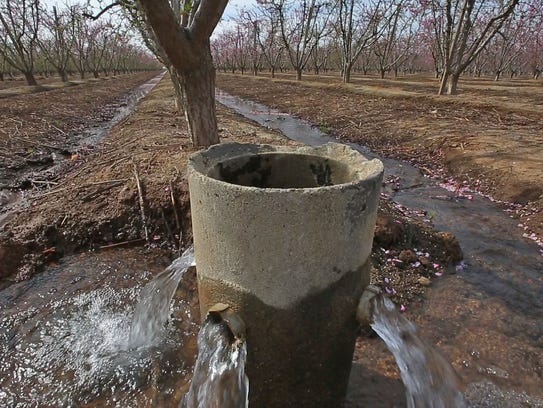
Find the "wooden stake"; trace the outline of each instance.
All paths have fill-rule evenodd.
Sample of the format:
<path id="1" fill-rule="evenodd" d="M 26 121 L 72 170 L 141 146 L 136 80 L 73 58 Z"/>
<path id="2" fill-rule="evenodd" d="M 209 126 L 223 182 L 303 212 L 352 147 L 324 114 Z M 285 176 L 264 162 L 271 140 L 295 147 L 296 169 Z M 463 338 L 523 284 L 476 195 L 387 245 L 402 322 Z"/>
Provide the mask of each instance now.
<path id="1" fill-rule="evenodd" d="M 137 185 L 138 194 L 140 209 L 142 222 L 143 224 L 145 240 L 148 244 L 149 242 L 149 236 L 148 231 L 145 214 L 144 205 L 143 193 L 142 190 L 137 166 L 135 162 L 133 160 L 133 170 Z"/>

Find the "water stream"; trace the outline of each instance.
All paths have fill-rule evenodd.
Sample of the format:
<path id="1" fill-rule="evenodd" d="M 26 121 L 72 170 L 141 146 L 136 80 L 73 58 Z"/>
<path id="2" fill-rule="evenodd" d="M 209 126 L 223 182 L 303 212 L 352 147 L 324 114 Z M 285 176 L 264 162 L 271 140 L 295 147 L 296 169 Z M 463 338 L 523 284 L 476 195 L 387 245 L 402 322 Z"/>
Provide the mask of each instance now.
<path id="1" fill-rule="evenodd" d="M 383 296 L 377 296 L 372 299 L 373 315 L 373 322 L 371 326 L 378 334 L 393 354 L 401 373 L 401 377 L 406 389 L 406 399 L 408 408 L 462 408 L 466 406 L 463 396 L 460 391 L 461 383 L 455 371 L 443 356 L 420 337 L 414 324 L 405 318 L 396 308 L 391 300 Z"/>
<path id="2" fill-rule="evenodd" d="M 465 258 L 462 263 L 451 267 L 441 280 L 447 283 L 435 282 L 428 294 L 429 298 L 418 326 L 426 330 L 425 335 L 447 347 L 450 355 L 463 363 L 460 374 L 466 382 L 488 380 L 507 386 L 513 386 L 542 396 L 543 372 L 543 263 L 543 248 L 523 235 L 524 231 L 512 217 L 499 203 L 464 188 L 456 189 L 449 183 L 425 177 L 418 169 L 406 162 L 381 158 L 385 166 L 385 179 L 395 179 L 394 185 L 387 184 L 383 190 L 399 205 L 414 210 L 421 210 L 438 230 L 453 232 L 460 242 Z M 218 91 L 217 98 L 219 102 L 263 126 L 281 132 L 288 138 L 310 145 L 320 145 L 334 140 L 309 123 L 274 109 Z M 348 144 L 368 157 L 377 156 L 363 146 Z"/>
<path id="3" fill-rule="evenodd" d="M 246 342 L 236 342 L 224 321 L 217 322 L 209 317 L 200 330 L 198 337 L 198 356 L 189 392 L 184 396 L 182 408 L 248 408 L 249 381 L 245 373 L 245 364 L 247 353 Z"/>
<path id="4" fill-rule="evenodd" d="M 134 407 L 167 405 L 180 398 L 178 394 L 190 377 L 195 350 L 194 338 L 197 330 L 194 305 L 196 300 L 194 294 L 181 289 L 176 294 L 176 287 L 193 261 L 192 249 L 187 252 L 154 279 L 150 279 L 162 260 L 154 259 L 132 250 L 69 257 L 61 265 L 52 268 L 28 281 L 15 284 L 0 292 L 0 407 L 64 406 L 105 406 Z"/>
<path id="5" fill-rule="evenodd" d="M 140 298 L 135 308 L 130 328 L 128 345 L 131 347 L 139 347 L 152 344 L 154 340 L 162 334 L 165 325 L 169 317 L 170 307 L 171 301 L 181 280 L 189 267 L 195 266 L 194 249 L 191 245 L 180 257 L 173 261 L 173 263 L 144 287 L 141 293 Z"/>

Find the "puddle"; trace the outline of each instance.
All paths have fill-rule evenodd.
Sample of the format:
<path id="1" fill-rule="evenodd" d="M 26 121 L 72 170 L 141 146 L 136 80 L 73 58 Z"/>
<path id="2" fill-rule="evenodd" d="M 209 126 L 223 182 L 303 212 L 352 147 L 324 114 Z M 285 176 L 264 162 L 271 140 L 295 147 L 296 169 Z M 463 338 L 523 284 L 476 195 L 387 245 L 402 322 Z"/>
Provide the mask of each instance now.
<path id="1" fill-rule="evenodd" d="M 171 262 L 164 257 L 136 249 L 129 249 L 77 255 L 65 258 L 59 265 L 48 267 L 46 271 L 39 275 L 0 291 L 0 407 L 58 406 L 100 406 L 133 407 L 174 406 L 187 390 L 195 358 L 199 316 L 196 293 L 191 287 L 194 276 L 182 282 L 170 305 L 171 318 L 161 336 L 145 347 L 127 349 L 134 308 L 146 283 Z"/>
<path id="2" fill-rule="evenodd" d="M 424 177 L 420 171 L 408 163 L 389 159 L 382 159 L 385 166 L 385 179 L 395 179 L 394 188 L 387 187 L 384 191 L 397 203 L 412 209 L 421 209 L 438 230 L 454 232 L 465 254 L 464 262 L 450 268 L 443 278 L 437 279 L 430 289 L 417 321 L 433 341 L 440 344 L 461 368 L 460 373 L 467 382 L 489 379 L 501 384 L 543 396 L 543 292 L 543 251 L 537 244 L 523 237 L 517 221 L 513 219 L 494 202 L 476 193 L 457 192 L 441 187 L 438 181 Z M 291 139 L 311 145 L 319 145 L 333 140 L 309 123 L 265 106 L 217 91 L 217 101 L 265 127 L 279 131 Z M 368 157 L 377 157 L 362 145 L 348 144 Z"/>

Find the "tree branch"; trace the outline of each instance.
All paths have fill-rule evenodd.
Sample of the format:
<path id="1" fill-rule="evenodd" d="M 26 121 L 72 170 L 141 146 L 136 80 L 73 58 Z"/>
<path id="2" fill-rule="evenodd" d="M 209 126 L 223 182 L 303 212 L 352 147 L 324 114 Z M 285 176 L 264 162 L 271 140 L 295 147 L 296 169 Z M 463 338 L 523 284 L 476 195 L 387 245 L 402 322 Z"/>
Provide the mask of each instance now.
<path id="1" fill-rule="evenodd" d="M 144 10 L 146 15 L 160 46 L 163 48 L 170 61 L 179 72 L 186 72 L 191 70 L 199 61 L 197 57 L 193 46 L 191 46 L 187 33 L 178 23 L 169 4 L 168 0 L 138 0 Z"/>
<path id="2" fill-rule="evenodd" d="M 189 30 L 191 36 L 195 41 L 199 42 L 208 40 L 216 26 L 220 20 L 227 4 L 229 0 L 201 0 L 195 14 Z"/>
<path id="3" fill-rule="evenodd" d="M 122 5 L 121 1 L 115 1 L 107 6 L 103 9 L 96 15 L 94 15 L 84 12 L 82 13 L 83 17 L 92 19 L 94 21 L 98 19 L 105 13 L 109 10 L 117 6 L 121 6 Z"/>

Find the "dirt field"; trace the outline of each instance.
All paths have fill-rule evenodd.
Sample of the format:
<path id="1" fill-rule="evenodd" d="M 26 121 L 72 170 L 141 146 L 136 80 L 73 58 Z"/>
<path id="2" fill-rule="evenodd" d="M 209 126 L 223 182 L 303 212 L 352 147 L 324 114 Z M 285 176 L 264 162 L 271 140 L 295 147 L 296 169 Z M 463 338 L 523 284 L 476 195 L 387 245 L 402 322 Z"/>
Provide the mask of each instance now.
<path id="1" fill-rule="evenodd" d="M 90 250 L 99 252 L 130 246 L 145 247 L 146 254 L 168 251 L 173 259 L 179 248 L 191 241 L 190 211 L 185 171 L 188 158 L 195 149 L 191 146 L 184 118 L 175 112 L 171 85 L 166 77 L 138 106 L 135 112 L 116 126 L 98 146 L 67 158 L 64 174 L 47 185 L 34 185 L 25 191 L 23 203 L 7 223 L 0 228 L 0 288 L 30 277 L 65 255 Z M 526 186 L 533 186 L 541 194 L 541 154 L 541 118 L 535 114 L 485 110 L 453 100 L 436 101 L 430 96 L 382 96 L 391 90 L 354 85 L 346 88 L 330 79 L 328 84 L 312 81 L 299 84 L 284 79 L 272 82 L 267 79 L 240 78 L 220 75 L 219 86 L 223 89 L 257 99 L 307 118 L 340 138 L 367 143 L 377 152 L 413 161 L 429 174 L 439 177 L 455 174 L 471 181 L 479 173 L 479 187 L 503 199 L 525 201 L 531 198 Z M 446 266 L 461 259 L 462 253 L 454 236 L 444 231 L 438 232 L 407 209 L 400 210 L 391 202 L 383 199 L 380 204 L 372 257 L 374 267 L 372 280 L 384 288 L 394 288 L 389 294 L 396 303 L 411 312 L 424 304 L 428 287 L 439 288 L 454 299 L 462 289 L 445 289 L 456 277 L 448 273 Z M 29 112 L 18 131 L 25 132 L 23 139 L 42 144 L 66 143 L 61 132 L 51 136 L 46 122 L 63 119 L 67 122 L 54 124 L 66 134 L 73 117 L 68 110 L 82 113 L 73 125 L 74 129 L 88 125 L 94 116 L 82 114 L 92 107 L 99 113 L 113 101 L 102 97 L 116 92 L 119 96 L 129 88 L 115 88 L 108 82 L 106 87 L 82 92 L 84 85 L 24 96 L 27 100 L 18 104 Z M 481 137 L 490 135 L 492 131 L 518 135 L 519 144 L 531 140 L 533 145 L 524 156 L 510 151 L 510 160 L 531 157 L 533 181 L 522 171 L 515 171 L 509 180 L 500 181 L 498 169 L 489 171 L 480 162 Z M 390 391 L 400 398 L 403 392 L 396 366 L 382 344 L 363 337 L 354 358 L 367 360 L 370 352 L 376 361 L 367 380 L 373 382 L 380 378 L 385 381 L 374 386 L 380 400 Z M 276 133 L 263 128 L 218 105 L 218 118 L 222 141 L 280 144 L 296 144 Z M 525 214 L 533 207 L 535 216 L 540 216 L 542 197 L 517 209 Z M 525 215 L 522 222 L 536 230 L 538 225 Z M 490 127 L 497 114 L 506 125 Z M 437 310 L 445 316 L 452 301 Z M 455 170 L 454 163 L 464 163 L 466 171 Z M 504 186 L 515 190 L 516 198 L 507 194 Z M 67 113 L 47 116 L 53 108 L 60 113 L 66 108 Z M 459 356 L 454 362 L 456 369 L 463 363 Z M 507 156 L 504 152 L 497 156 L 505 163 Z M 442 274 L 449 284 L 439 285 Z M 23 142 L 17 149 L 32 149 Z M 12 138 L 4 138 L 1 143 L 13 143 Z M 64 101 L 64 108 L 55 107 L 58 101 Z M 502 339 L 500 344 L 510 344 Z"/>
<path id="2" fill-rule="evenodd" d="M 541 81 L 521 80 L 495 82 L 481 79 L 467 79 L 460 82 L 460 95 L 440 97 L 436 96 L 437 83 L 431 78 L 409 77 L 385 80 L 355 77 L 352 84 L 342 84 L 338 76 L 322 76 L 306 75 L 301 83 L 289 75 L 280 75 L 275 81 L 266 76 L 254 77 L 246 75 L 241 82 L 239 75 L 219 74 L 217 86 L 227 92 L 260 102 L 308 120 L 337 139 L 363 143 L 382 156 L 404 159 L 413 163 L 429 176 L 445 179 L 454 177 L 453 185 L 460 191 L 469 187 L 490 195 L 495 199 L 518 205 L 505 205 L 519 217 L 528 236 L 541 240 L 543 233 L 543 89 Z"/>
<path id="3" fill-rule="evenodd" d="M 71 163 L 72 169 L 67 168 L 67 175 L 46 190 L 34 190 L 34 195 L 28 198 L 29 204 L 18 212 L 3 229 L 0 257 L 4 285 L 29 277 L 63 255 L 89 249 L 106 249 L 118 246 L 146 244 L 136 178 L 136 172 L 141 186 L 149 247 L 177 249 L 191 241 L 190 212 L 185 172 L 188 156 L 195 150 L 190 144 L 184 117 L 175 114 L 172 89 L 168 80 L 163 80 L 155 90 L 140 103 L 136 112 L 117 126 L 96 151 L 89 152 Z M 384 282 L 385 278 L 395 287 L 394 300 L 405 305 L 419 297 L 435 275 L 434 263 L 443 268 L 449 263 L 461 259 L 461 252 L 453 236 L 435 232 L 415 216 L 409 217 L 399 212 L 390 202 L 382 200 L 376 235 L 377 244 L 373 255 L 376 271 L 373 278 L 375 282 Z M 296 144 L 280 135 L 257 126 L 219 105 L 218 112 L 222 142 L 234 141 L 276 144 Z M 406 267 L 386 261 L 393 257 L 406 258 Z M 420 259 L 425 266 L 421 268 L 412 268 L 407 265 Z M 414 244 L 420 250 L 418 255 L 411 250 Z"/>

